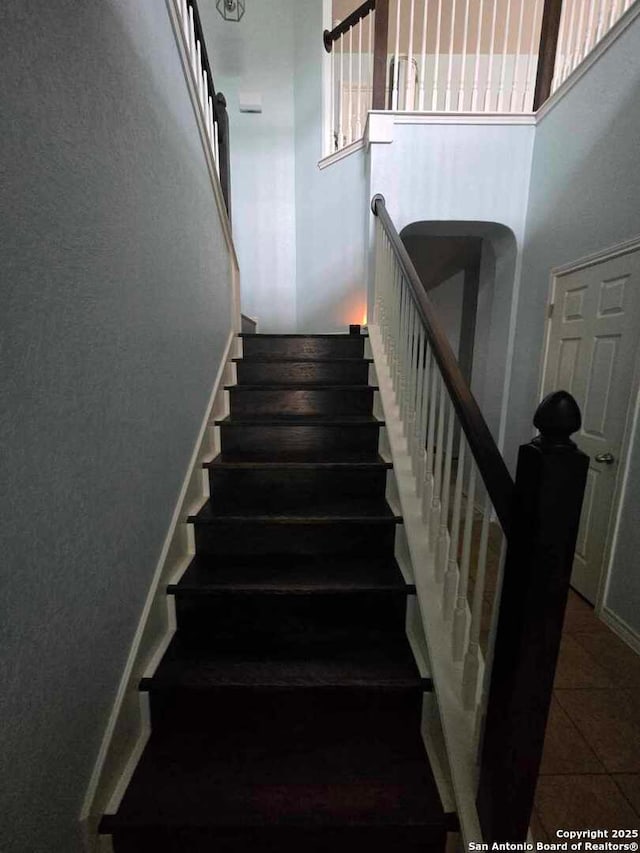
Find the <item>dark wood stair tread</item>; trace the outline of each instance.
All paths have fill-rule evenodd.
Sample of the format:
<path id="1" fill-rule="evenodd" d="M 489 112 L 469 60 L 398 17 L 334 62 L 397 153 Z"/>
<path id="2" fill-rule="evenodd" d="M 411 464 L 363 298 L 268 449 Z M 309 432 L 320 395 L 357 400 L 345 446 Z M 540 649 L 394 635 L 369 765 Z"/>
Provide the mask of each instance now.
<path id="1" fill-rule="evenodd" d="M 373 358 L 359 357 L 353 357 L 325 356 L 314 358 L 302 356 L 282 356 L 252 355 L 252 356 L 233 357 L 232 361 L 236 363 L 261 364 L 301 363 L 310 364 L 324 363 L 333 364 L 342 364 L 365 363 L 370 364 L 374 362 Z"/>
<path id="2" fill-rule="evenodd" d="M 244 338 L 249 338 L 253 340 L 260 339 L 329 339 L 333 340 L 340 339 L 359 339 L 368 337 L 368 333 L 360 333 L 356 335 L 352 335 L 347 333 L 318 333 L 314 334 L 294 333 L 239 333 L 237 337 Z"/>
<path id="3" fill-rule="evenodd" d="M 385 557 L 375 560 L 353 557 L 327 559 L 311 556 L 283 554 L 266 558 L 262 556 L 252 559 L 248 557 L 224 560 L 198 555 L 194 557 L 179 582 L 168 587 L 168 592 L 177 595 L 241 594 L 245 593 L 270 595 L 293 594 L 339 594 L 372 591 L 405 591 L 409 594 L 415 591 L 415 586 L 406 583 L 394 559 Z"/>
<path id="4" fill-rule="evenodd" d="M 393 731 L 377 731 L 367 726 L 324 729 L 311 723 L 302 735 L 270 718 L 256 729 L 240 721 L 228 731 L 150 737 L 117 814 L 103 818 L 101 832 L 110 832 L 139 826 L 192 827 L 249 827 L 289 826 L 303 828 L 366 826 L 417 826 L 432 830 L 440 838 L 445 825 L 445 818 L 420 734 L 400 727 Z"/>
<path id="5" fill-rule="evenodd" d="M 246 392 L 253 391 L 271 391 L 285 390 L 289 391 L 298 390 L 304 392 L 321 390 L 334 391 L 375 391 L 379 390 L 379 386 L 366 383 L 356 384 L 332 383 L 316 383 L 312 385 L 305 383 L 296 382 L 286 383 L 281 383 L 265 385 L 257 383 L 251 384 L 249 383 L 228 385 L 224 386 L 225 390 L 229 390 Z"/>
<path id="6" fill-rule="evenodd" d="M 239 454 L 220 454 L 213 459 L 203 463 L 203 468 L 212 470 L 221 469 L 261 470 L 290 469 L 300 470 L 307 469 L 318 469 L 327 470 L 331 469 L 344 470 L 350 469 L 354 470 L 389 469 L 393 467 L 392 463 L 385 460 L 378 454 L 373 458 L 366 454 L 346 454 L 342 459 L 301 461 L 298 457 L 291 458 L 285 450 L 278 449 L 269 460 L 248 460 Z"/>
<path id="7" fill-rule="evenodd" d="M 158 691 L 182 689 L 199 690 L 219 690 L 242 689 L 250 691 L 297 690 L 408 690 L 420 692 L 431 689 L 431 681 L 421 678 L 408 645 L 404 639 L 364 646 L 351 645 L 347 648 L 326 645 L 283 648 L 278 652 L 271 650 L 268 656 L 235 652 L 220 653 L 213 657 L 199 657 L 184 651 L 176 636 L 152 678 L 143 678 L 140 684 L 142 690 Z"/>
<path id="8" fill-rule="evenodd" d="M 256 426 L 260 425 L 313 426 L 351 427 L 372 426 L 383 426 L 384 422 L 371 415 L 282 415 L 278 416 L 270 415 L 262 415 L 250 416 L 245 414 L 239 417 L 229 415 L 222 419 L 214 421 L 215 425 L 235 426 L 244 425 Z"/>
<path id="9" fill-rule="evenodd" d="M 189 516 L 188 522 L 199 525 L 233 521 L 245 523 L 249 522 L 305 524 L 348 523 L 395 524 L 402 523 L 402 517 L 394 514 L 388 504 L 379 500 L 328 500 L 312 506 L 304 506 L 297 511 L 290 507 L 285 514 L 276 507 L 269 508 L 265 511 L 253 512 L 247 510 L 240 512 L 235 507 L 225 510 L 224 506 L 220 507 L 216 505 L 215 498 L 210 498 L 196 514 Z"/>

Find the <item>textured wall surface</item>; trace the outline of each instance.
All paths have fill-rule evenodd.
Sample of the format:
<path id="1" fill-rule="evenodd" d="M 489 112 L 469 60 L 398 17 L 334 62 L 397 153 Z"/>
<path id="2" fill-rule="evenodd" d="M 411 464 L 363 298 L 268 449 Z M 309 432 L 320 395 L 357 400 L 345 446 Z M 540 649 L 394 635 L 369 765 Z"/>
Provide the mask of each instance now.
<path id="1" fill-rule="evenodd" d="M 227 98 L 230 124 L 234 238 L 242 271 L 242 312 L 258 319 L 258 332 L 289 332 L 296 330 L 296 245 L 294 135 L 294 0 L 272 0 L 249 3 L 241 22 L 225 22 L 215 8 L 215 0 L 201 0 L 199 5 L 216 86 Z M 239 98 L 240 93 L 259 94 L 262 102 L 262 113 L 240 113 Z"/>
<path id="2" fill-rule="evenodd" d="M 91 3 L 28 0 L 4 5 L 0 11 L 0 87 L 3 117 L 2 154 L 0 346 L 1 543 L 0 844 L 3 853 L 71 853 L 79 849 L 76 821 L 138 620 L 201 423 L 230 325 L 229 264 L 193 112 L 165 5 L 157 0 L 103 0 Z"/>
<path id="3" fill-rule="evenodd" d="M 510 401 L 509 447 L 513 458 L 519 437 L 530 425 L 530 413 L 537 400 L 541 350 L 551 269 L 640 234 L 640 172 L 638 165 L 640 126 L 640 21 L 637 17 L 631 26 L 542 121 L 536 130 L 519 309 Z M 640 632 L 640 574 L 637 569 L 637 555 L 640 549 L 640 528 L 636 525 L 640 503 L 640 478 L 631 476 L 623 508 L 619 542 L 612 571 L 607 605 Z M 640 469 L 640 441 L 635 437 L 632 458 L 632 474 Z"/>

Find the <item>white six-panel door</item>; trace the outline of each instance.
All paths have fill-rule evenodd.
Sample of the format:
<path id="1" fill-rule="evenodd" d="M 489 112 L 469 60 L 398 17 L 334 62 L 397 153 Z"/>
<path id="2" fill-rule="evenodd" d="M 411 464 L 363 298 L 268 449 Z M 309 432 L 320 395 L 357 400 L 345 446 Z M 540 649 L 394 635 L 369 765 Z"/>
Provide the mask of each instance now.
<path id="1" fill-rule="evenodd" d="M 616 486 L 625 462 L 621 457 L 635 374 L 640 328 L 640 246 L 634 250 L 570 270 L 555 277 L 552 298 L 552 311 L 547 332 L 547 350 L 543 376 L 543 394 L 562 389 L 572 393 L 581 408 L 583 419 L 582 428 L 574 438 L 579 446 L 591 458 L 572 576 L 572 586 L 595 605 L 603 573 L 608 533 L 615 510 Z"/>

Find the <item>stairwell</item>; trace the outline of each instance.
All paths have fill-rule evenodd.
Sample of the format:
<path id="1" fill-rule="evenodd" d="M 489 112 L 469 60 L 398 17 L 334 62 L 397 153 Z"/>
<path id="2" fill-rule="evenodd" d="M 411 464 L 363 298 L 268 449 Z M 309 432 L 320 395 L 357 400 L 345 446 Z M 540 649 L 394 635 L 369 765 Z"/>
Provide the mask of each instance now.
<path id="1" fill-rule="evenodd" d="M 152 733 L 116 814 L 103 816 L 100 832 L 111 836 L 116 853 L 139 851 L 301 851 L 338 853 L 363 847 L 374 853 L 426 853 L 444 850 L 447 822 L 421 737 L 422 700 L 431 683 L 420 675 L 405 633 L 407 599 L 416 591 L 405 580 L 394 557 L 395 530 L 402 522 L 384 499 L 389 464 L 378 453 L 381 422 L 373 416 L 374 387 L 368 384 L 370 360 L 364 357 L 364 335 L 242 335 L 243 357 L 237 361 L 237 384 L 229 388 L 231 414 L 220 422 L 221 455 L 207 464 L 212 497 L 190 521 L 194 525 L 196 554 L 180 581 L 166 590 L 176 598 L 177 631 L 155 674 L 139 684 L 150 698 Z"/>

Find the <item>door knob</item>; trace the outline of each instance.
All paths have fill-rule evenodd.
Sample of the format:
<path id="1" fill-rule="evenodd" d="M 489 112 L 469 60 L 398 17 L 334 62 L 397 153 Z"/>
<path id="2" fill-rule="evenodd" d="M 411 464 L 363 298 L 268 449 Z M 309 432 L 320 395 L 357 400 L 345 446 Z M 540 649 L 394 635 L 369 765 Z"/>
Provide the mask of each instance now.
<path id="1" fill-rule="evenodd" d="M 614 456 L 608 452 L 604 452 L 606 453 L 599 454 L 595 456 L 595 461 L 599 463 L 603 463 L 609 465 L 613 464 L 615 460 Z"/>

